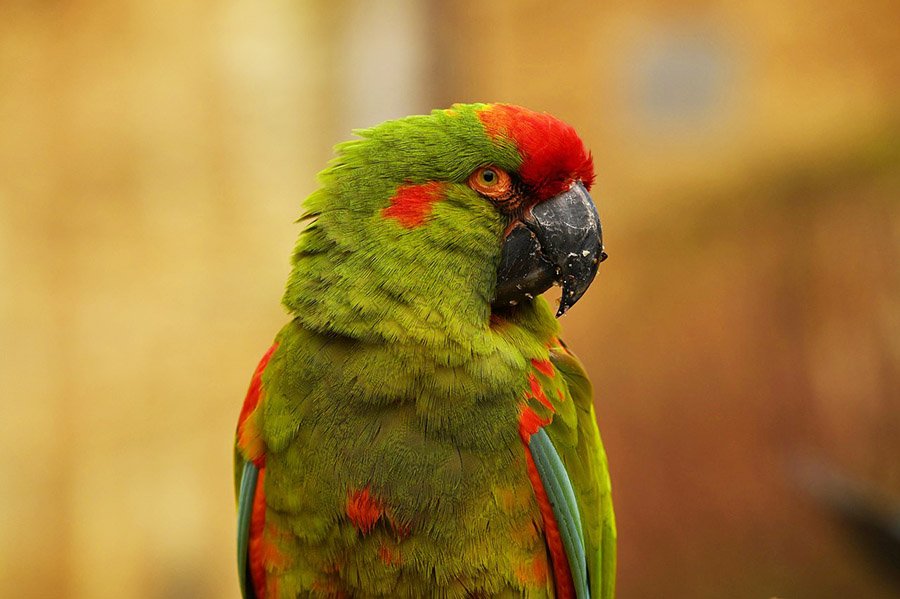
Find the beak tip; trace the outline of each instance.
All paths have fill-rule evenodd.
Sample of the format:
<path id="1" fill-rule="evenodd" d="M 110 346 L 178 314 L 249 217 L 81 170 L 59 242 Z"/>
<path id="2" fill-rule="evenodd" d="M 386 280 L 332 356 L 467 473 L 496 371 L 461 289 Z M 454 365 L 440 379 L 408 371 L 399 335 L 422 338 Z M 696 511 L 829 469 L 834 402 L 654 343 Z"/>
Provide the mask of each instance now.
<path id="1" fill-rule="evenodd" d="M 580 285 L 578 281 L 570 276 L 562 285 L 562 293 L 558 310 L 556 314 L 556 318 L 563 316 L 568 310 L 578 302 L 587 290 L 590 282 L 586 285 Z"/>

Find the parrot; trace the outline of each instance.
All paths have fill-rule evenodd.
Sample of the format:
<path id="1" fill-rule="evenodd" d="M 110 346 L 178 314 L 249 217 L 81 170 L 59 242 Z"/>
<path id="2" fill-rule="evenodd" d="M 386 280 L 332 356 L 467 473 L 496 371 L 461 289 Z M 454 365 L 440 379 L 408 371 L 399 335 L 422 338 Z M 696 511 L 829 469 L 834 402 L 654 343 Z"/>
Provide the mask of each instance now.
<path id="1" fill-rule="evenodd" d="M 542 597 L 611 599 L 615 594 L 616 531 L 608 467 L 586 370 L 560 338 L 559 318 L 585 294 L 606 255 L 598 212 L 589 192 L 595 177 L 593 158 L 572 126 L 550 115 L 510 104 L 473 103 L 397 119 L 354 132 L 356 139 L 336 145 L 334 158 L 318 176 L 319 188 L 304 200 L 299 233 L 282 302 L 290 317 L 254 371 L 238 420 L 234 449 L 239 583 L 244 598 L 347 597 Z M 554 285 L 561 288 L 558 310 L 542 295 Z"/>

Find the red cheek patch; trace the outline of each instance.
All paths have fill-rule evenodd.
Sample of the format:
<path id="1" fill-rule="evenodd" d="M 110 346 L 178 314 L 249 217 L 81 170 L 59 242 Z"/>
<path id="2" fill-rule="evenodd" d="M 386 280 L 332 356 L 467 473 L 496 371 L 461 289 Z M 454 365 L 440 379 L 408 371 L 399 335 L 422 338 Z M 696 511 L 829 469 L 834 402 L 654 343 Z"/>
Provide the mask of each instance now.
<path id="1" fill-rule="evenodd" d="M 422 184 L 409 184 L 401 185 L 391 199 L 391 204 L 382 211 L 382 216 L 386 218 L 395 218 L 404 228 L 414 228 L 422 225 L 431 213 L 434 204 L 445 197 L 443 183 L 433 181 Z"/>

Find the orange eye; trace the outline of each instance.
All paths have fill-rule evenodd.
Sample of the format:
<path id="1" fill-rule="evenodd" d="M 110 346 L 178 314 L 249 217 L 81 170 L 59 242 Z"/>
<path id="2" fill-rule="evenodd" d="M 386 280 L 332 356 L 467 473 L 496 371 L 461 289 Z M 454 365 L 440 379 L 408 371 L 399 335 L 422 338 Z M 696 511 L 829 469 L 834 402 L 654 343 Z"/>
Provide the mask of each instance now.
<path id="1" fill-rule="evenodd" d="M 483 195 L 494 198 L 506 196 L 510 191 L 511 187 L 511 178 L 507 172 L 497 167 L 491 166 L 485 166 L 477 169 L 471 174 L 468 180 L 468 185 L 473 189 Z"/>

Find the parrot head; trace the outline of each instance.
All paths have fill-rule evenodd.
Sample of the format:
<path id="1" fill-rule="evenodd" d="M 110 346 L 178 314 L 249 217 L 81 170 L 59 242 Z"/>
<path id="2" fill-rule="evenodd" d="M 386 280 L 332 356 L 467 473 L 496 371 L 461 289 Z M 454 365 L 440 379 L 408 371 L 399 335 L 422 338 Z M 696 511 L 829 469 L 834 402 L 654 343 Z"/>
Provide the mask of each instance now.
<path id="1" fill-rule="evenodd" d="M 592 158 L 573 128 L 551 116 L 508 104 L 459 104 L 427 115 L 407 117 L 355 132 L 362 138 L 337 146 L 337 157 L 320 176 L 321 188 L 307 199 L 305 217 L 312 220 L 300 236 L 293 258 L 294 267 L 284 299 L 285 306 L 311 326 L 361 337 L 373 332 L 383 337 L 417 336 L 427 341 L 428 331 L 438 329 L 462 334 L 467 326 L 483 326 L 491 316 L 513 313 L 531 304 L 555 283 L 563 288 L 557 316 L 561 316 L 580 299 L 594 279 L 599 263 L 605 259 L 599 215 L 589 193 L 594 177 Z"/>

